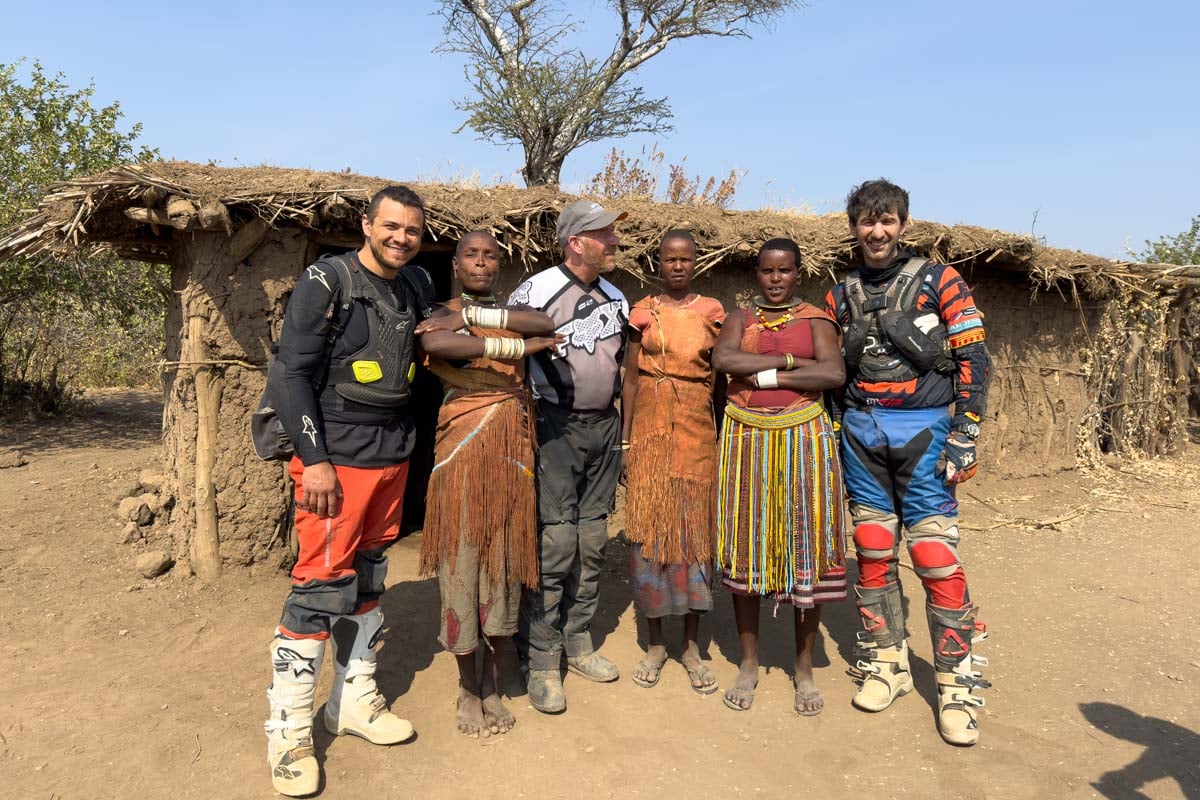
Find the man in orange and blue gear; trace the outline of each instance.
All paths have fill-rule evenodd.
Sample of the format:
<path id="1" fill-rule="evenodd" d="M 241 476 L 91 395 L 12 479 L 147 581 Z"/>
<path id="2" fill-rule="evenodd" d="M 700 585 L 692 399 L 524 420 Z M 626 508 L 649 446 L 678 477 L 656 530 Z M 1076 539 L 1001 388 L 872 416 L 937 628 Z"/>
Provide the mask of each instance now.
<path id="1" fill-rule="evenodd" d="M 365 243 L 356 251 L 321 257 L 300 275 L 288 304 L 279 343 L 280 387 L 271 396 L 295 453 L 289 470 L 295 484 L 295 530 L 299 547 L 290 590 L 270 645 L 272 668 L 269 717 L 265 724 L 273 788 L 285 796 L 310 796 L 320 787 L 320 768 L 313 746 L 315 692 L 327 642 L 332 643 L 334 678 L 321 720 L 332 735 L 353 734 L 376 744 L 391 745 L 413 737 L 412 725 L 390 711 L 375 682 L 376 657 L 385 624 L 380 606 L 387 569 L 386 548 L 398 538 L 409 464 L 417 433 L 408 407 L 415 354 L 415 334 L 429 304 L 433 281 L 421 268 L 408 262 L 418 254 L 425 226 L 423 200 L 407 186 L 381 188 L 371 200 L 361 222 Z"/>
<path id="2" fill-rule="evenodd" d="M 901 529 L 905 531 L 912 563 L 925 588 L 939 699 L 938 728 L 946 742 L 969 747 L 978 741 L 977 709 L 984 699 L 973 692 L 988 685 L 973 667 L 987 662 L 972 654 L 973 642 L 985 636 L 959 560 L 956 485 L 974 476 L 978 466 L 975 444 L 985 409 L 991 362 L 986 348 L 983 318 L 964 280 L 955 268 L 916 256 L 899 245 L 908 223 L 908 193 L 902 188 L 883 179 L 862 183 L 847 198 L 848 225 L 858 244 L 859 262 L 827 296 L 825 305 L 843 327 L 847 383 L 840 399 L 843 468 L 853 521 L 859 573 L 855 596 L 864 628 L 860 635 L 860 661 L 851 672 L 861 683 L 852 703 L 866 711 L 881 711 L 912 688 L 898 562 Z"/>

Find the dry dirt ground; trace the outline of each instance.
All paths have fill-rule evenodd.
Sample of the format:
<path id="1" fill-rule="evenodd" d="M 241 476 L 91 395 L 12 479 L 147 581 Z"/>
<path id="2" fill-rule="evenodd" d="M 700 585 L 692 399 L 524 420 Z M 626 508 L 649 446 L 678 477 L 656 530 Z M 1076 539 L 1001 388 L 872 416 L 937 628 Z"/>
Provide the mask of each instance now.
<path id="1" fill-rule="evenodd" d="M 816 663 L 828 706 L 820 717 L 802 719 L 790 711 L 790 620 L 764 609 L 764 671 L 753 710 L 735 714 L 713 696 L 694 695 L 678 662 L 670 662 L 657 688 L 639 689 L 628 678 L 646 635 L 635 619 L 621 540 L 613 540 L 595 632 L 625 673 L 616 685 L 596 685 L 568 676 L 569 710 L 557 718 L 534 712 L 513 674 L 506 681 L 518 723 L 510 735 L 484 740 L 465 739 L 454 729 L 455 662 L 436 644 L 437 584 L 414 575 L 420 536 L 410 536 L 394 547 L 385 610 L 391 630 L 380 658 L 382 691 L 420 732 L 413 743 L 384 749 L 351 737 L 316 739 L 326 775 L 323 798 L 401 797 L 679 797 L 1200 798 L 1200 653 L 1188 618 L 1200 596 L 1194 564 L 1200 544 L 1200 448 L 1193 445 L 1178 460 L 1118 465 L 1093 474 L 999 482 L 985 477 L 965 487 L 963 552 L 974 596 L 993 632 L 981 650 L 991 661 L 980 745 L 966 750 L 945 746 L 935 732 L 929 647 L 918 580 L 904 569 L 918 691 L 877 716 L 850 707 L 853 686 L 844 673 L 854 637 L 854 609 L 848 603 L 828 611 Z M 119 544 L 112 493 L 157 460 L 158 405 L 150 395 L 107 393 L 88 420 L 0 434 L 0 445 L 18 445 L 29 464 L 0 470 L 0 615 L 8 622 L 0 646 L 0 796 L 7 798 L 271 798 L 264 754 L 268 640 L 288 584 L 276 570 L 230 571 L 213 586 L 179 574 L 145 582 L 132 570 L 137 548 Z M 730 603 L 724 596 L 702 626 L 704 650 L 723 687 L 733 679 L 738 655 Z"/>

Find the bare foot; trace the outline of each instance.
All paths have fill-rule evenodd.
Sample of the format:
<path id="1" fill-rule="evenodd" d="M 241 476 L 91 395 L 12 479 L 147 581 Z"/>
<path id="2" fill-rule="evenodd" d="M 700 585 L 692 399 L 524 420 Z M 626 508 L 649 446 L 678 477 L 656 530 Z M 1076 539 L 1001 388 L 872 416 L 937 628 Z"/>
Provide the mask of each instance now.
<path id="1" fill-rule="evenodd" d="M 794 707 L 797 713 L 803 716 L 814 716 L 820 713 L 824 706 L 824 700 L 810 673 L 806 675 L 799 674 L 794 678 L 795 696 Z"/>
<path id="2" fill-rule="evenodd" d="M 481 699 L 467 690 L 461 688 L 457 703 L 457 726 L 459 731 L 471 738 L 487 737 L 491 732 L 485 723 Z"/>
<path id="3" fill-rule="evenodd" d="M 634 668 L 632 678 L 635 684 L 644 688 L 650 688 L 658 683 L 662 669 L 668 658 L 666 647 L 662 645 L 652 645 L 648 649 L 646 654 Z"/>
<path id="4" fill-rule="evenodd" d="M 758 680 L 758 663 L 749 664 L 743 663 L 733 686 L 726 691 L 723 699 L 726 706 L 734 710 L 741 711 L 749 710 L 753 704 L 754 694 Z"/>
<path id="5" fill-rule="evenodd" d="M 694 691 L 703 694 L 710 694 L 717 690 L 717 679 L 715 675 L 702 661 L 697 647 L 693 643 L 685 649 L 681 657 L 681 662 L 687 671 L 691 685 Z"/>
<path id="6" fill-rule="evenodd" d="M 482 708 L 489 733 L 498 735 L 509 732 L 515 725 L 515 718 L 502 702 L 499 693 L 494 692 L 482 700 Z"/>

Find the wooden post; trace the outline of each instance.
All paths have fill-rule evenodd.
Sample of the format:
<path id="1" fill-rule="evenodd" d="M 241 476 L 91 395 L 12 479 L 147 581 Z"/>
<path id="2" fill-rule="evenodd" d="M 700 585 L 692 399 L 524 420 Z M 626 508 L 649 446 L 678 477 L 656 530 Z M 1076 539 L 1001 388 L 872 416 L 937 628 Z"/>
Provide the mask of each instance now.
<path id="1" fill-rule="evenodd" d="M 193 570 L 198 577 L 208 582 L 217 579 L 221 573 L 216 498 L 213 476 L 218 417 L 223 380 L 210 366 L 198 363 L 207 360 L 203 340 L 206 317 L 203 313 L 206 304 L 194 299 L 189 311 L 186 359 L 197 363 L 192 369 L 196 394 L 197 426 L 195 482 L 196 528 L 191 538 L 190 557 Z"/>

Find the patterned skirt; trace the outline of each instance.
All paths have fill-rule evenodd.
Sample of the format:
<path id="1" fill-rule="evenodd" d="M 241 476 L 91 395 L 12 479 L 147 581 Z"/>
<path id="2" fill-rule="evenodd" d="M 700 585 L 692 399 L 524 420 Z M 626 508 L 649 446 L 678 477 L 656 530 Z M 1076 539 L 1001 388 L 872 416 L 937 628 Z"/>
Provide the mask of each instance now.
<path id="1" fill-rule="evenodd" d="M 663 564 L 654 559 L 645 558 L 642 543 L 632 543 L 630 550 L 630 570 L 633 582 L 634 599 L 637 610 L 648 618 L 659 618 L 669 616 L 681 616 L 688 613 L 705 613 L 713 608 L 713 597 L 711 587 L 713 572 L 711 564 L 694 562 L 686 563 Z"/>
<path id="2" fill-rule="evenodd" d="M 846 571 L 845 498 L 835 431 L 820 402 L 776 414 L 728 405 L 723 423 L 718 482 L 718 561 L 724 585 L 736 593 L 771 596 L 778 602 L 811 609 L 815 604 L 844 600 L 847 595 Z"/>

